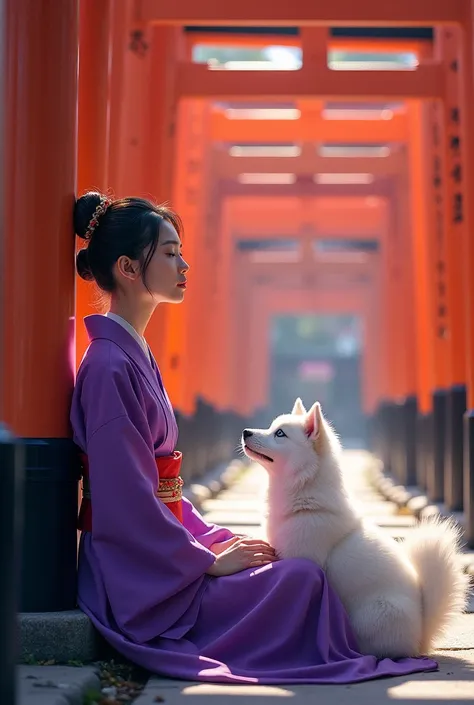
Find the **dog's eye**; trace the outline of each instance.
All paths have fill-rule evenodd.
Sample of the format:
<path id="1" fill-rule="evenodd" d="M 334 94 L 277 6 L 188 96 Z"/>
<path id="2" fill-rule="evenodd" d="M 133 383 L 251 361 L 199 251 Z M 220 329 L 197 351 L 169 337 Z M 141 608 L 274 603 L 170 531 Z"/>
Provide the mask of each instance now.
<path id="1" fill-rule="evenodd" d="M 279 438 L 286 437 L 287 437 L 285 433 L 284 433 L 282 429 L 278 429 L 275 433 L 275 437 L 281 437 Z"/>

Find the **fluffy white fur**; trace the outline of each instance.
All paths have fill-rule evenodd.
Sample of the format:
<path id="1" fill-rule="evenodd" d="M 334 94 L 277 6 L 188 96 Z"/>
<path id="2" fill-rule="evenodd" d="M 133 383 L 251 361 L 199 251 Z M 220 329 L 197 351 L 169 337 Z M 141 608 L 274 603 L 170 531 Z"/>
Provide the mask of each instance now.
<path id="1" fill-rule="evenodd" d="M 361 652 L 379 657 L 411 657 L 429 653 L 433 648 L 435 639 L 445 630 L 454 615 L 463 611 L 467 597 L 468 579 L 463 574 L 459 561 L 460 537 L 454 525 L 448 521 L 425 522 L 414 528 L 406 542 L 400 543 L 387 536 L 376 526 L 358 515 L 345 488 L 339 460 L 341 449 L 337 436 L 323 416 L 318 402 L 307 412 L 298 398 L 291 414 L 278 417 L 267 430 L 251 428 L 244 433 L 242 441 L 244 452 L 267 470 L 269 478 L 268 495 L 267 537 L 281 558 L 304 557 L 313 560 L 325 569 L 328 579 L 342 600 L 356 634 Z"/>

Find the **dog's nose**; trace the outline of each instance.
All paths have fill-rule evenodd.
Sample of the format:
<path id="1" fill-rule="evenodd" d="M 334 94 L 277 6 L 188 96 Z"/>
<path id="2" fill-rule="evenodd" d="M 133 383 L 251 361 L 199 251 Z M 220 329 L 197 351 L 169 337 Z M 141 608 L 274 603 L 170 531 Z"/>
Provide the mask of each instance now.
<path id="1" fill-rule="evenodd" d="M 245 439 L 253 435 L 252 431 L 245 429 L 243 432 L 243 438 Z"/>

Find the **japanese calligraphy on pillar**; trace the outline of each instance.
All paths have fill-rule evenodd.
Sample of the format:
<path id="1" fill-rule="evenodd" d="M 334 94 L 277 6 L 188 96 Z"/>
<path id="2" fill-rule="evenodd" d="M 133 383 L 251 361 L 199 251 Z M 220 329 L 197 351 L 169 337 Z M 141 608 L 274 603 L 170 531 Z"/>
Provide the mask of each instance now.
<path id="1" fill-rule="evenodd" d="M 461 108 L 459 104 L 458 75 L 460 68 L 458 58 L 453 58 L 449 61 L 446 115 L 448 139 L 448 157 L 447 172 L 450 185 L 449 191 L 451 192 L 450 216 L 452 224 L 458 224 L 464 222 L 464 210 L 463 179 L 461 153 Z M 444 45 L 452 50 L 453 35 L 454 29 L 445 32 Z"/>
<path id="2" fill-rule="evenodd" d="M 467 341 L 465 275 L 466 243 L 468 236 L 466 218 L 465 145 L 465 130 L 470 128 L 465 121 L 465 93 L 463 76 L 463 32 L 460 27 L 448 27 L 438 30 L 438 49 L 443 61 L 445 80 L 444 122 L 445 186 L 445 194 L 447 207 L 445 211 L 447 284 L 449 304 L 449 367 L 452 383 L 460 383 L 465 379 L 467 358 L 466 351 Z"/>
<path id="3" fill-rule="evenodd" d="M 441 339 L 447 338 L 448 313 L 447 308 L 446 274 L 445 255 L 446 251 L 444 210 L 446 206 L 445 199 L 444 162 L 443 157 L 444 149 L 442 104 L 438 101 L 433 101 L 430 107 L 430 118 L 432 149 L 432 189 L 434 205 L 433 211 L 434 215 L 433 221 L 435 248 L 433 259 L 435 290 L 435 314 L 436 336 Z"/>

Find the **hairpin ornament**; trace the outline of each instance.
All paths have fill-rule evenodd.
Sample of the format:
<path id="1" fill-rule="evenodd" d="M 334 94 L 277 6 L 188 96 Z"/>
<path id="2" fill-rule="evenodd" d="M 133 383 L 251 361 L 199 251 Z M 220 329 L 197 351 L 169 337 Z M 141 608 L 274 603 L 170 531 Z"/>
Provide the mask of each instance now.
<path id="1" fill-rule="evenodd" d="M 98 225 L 100 217 L 104 215 L 110 205 L 112 205 L 112 200 L 106 197 L 102 197 L 100 202 L 97 206 L 94 212 L 86 230 L 85 235 L 86 240 L 90 239 L 94 231 Z"/>

